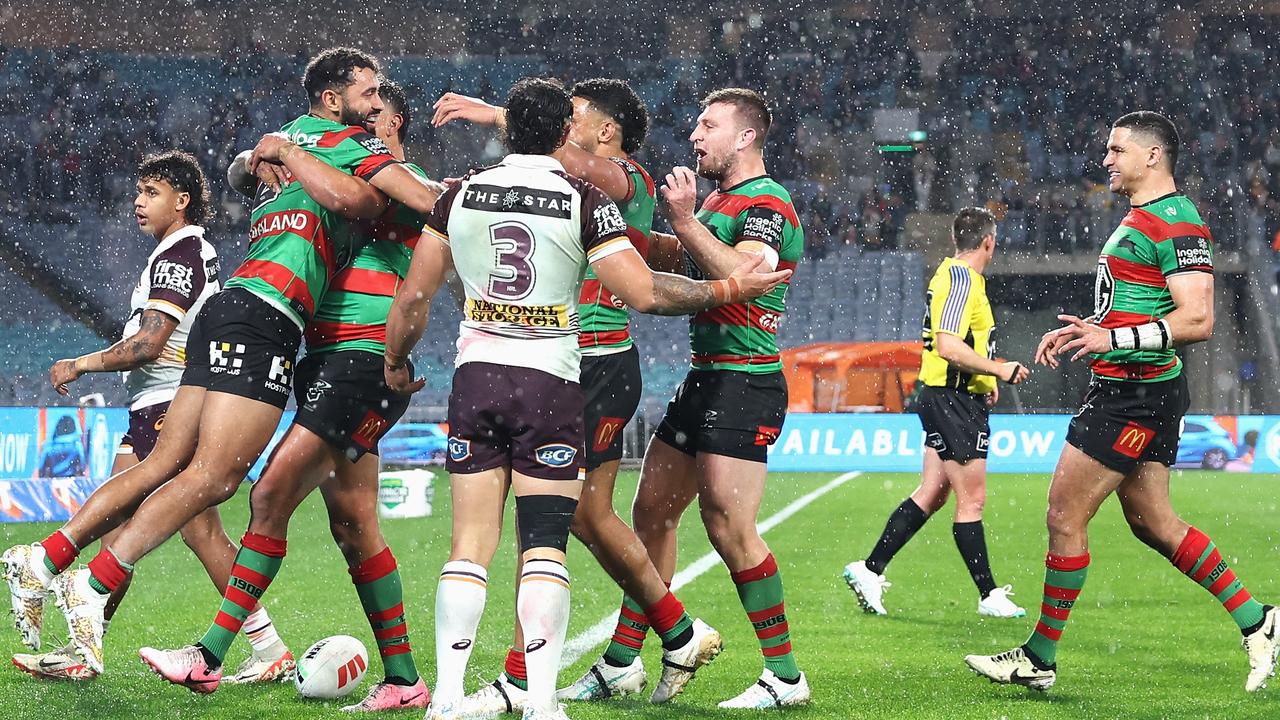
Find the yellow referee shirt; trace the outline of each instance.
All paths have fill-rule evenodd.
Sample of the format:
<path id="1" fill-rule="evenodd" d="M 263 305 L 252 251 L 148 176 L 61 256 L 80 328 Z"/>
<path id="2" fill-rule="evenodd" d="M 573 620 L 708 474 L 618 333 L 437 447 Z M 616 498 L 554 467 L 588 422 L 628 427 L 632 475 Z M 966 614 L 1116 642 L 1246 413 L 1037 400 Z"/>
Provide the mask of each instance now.
<path id="1" fill-rule="evenodd" d="M 929 283 L 927 295 L 927 308 L 923 323 L 922 337 L 924 344 L 919 380 L 927 386 L 963 390 L 975 394 L 985 395 L 994 392 L 997 380 L 990 375 L 968 373 L 951 365 L 936 352 L 935 339 L 938 333 L 947 333 L 959 337 L 979 355 L 991 359 L 994 351 L 992 337 L 994 318 L 986 293 L 984 277 L 961 259 L 948 258 L 942 262 Z"/>

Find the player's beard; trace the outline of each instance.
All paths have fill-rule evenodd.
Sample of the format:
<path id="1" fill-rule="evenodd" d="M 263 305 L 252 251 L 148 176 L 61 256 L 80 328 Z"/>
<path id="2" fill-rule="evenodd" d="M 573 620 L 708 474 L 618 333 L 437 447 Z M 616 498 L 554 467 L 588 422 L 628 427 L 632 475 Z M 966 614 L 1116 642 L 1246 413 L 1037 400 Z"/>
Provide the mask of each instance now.
<path id="1" fill-rule="evenodd" d="M 724 179 L 729 174 L 731 167 L 731 162 L 730 158 L 723 156 L 718 156 L 710 152 L 698 159 L 697 166 L 697 174 L 704 178 L 718 183 Z"/>
<path id="2" fill-rule="evenodd" d="M 339 122 L 346 126 L 360 127 L 368 129 L 371 124 L 372 113 L 359 113 L 355 111 L 348 105 L 344 105 L 339 112 Z"/>

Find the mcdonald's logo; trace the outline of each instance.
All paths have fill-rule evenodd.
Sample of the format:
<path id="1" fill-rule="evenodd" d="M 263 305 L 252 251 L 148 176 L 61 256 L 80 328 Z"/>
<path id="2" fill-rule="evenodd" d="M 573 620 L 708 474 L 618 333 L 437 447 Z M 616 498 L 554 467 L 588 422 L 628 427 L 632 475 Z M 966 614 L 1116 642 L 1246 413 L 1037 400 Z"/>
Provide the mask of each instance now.
<path id="1" fill-rule="evenodd" d="M 626 418 L 602 417 L 599 421 L 593 437 L 592 448 L 593 452 L 603 452 L 612 444 L 617 436 L 626 425 Z"/>
<path id="2" fill-rule="evenodd" d="M 360 447 L 369 450 L 374 446 L 386 427 L 387 423 L 386 419 L 369 410 L 361 421 L 351 436 L 353 442 Z"/>
<path id="3" fill-rule="evenodd" d="M 1156 434 L 1154 430 L 1140 425 L 1131 421 L 1122 428 L 1113 446 L 1114 450 L 1125 456 L 1136 459 L 1140 457 L 1145 449 Z"/>

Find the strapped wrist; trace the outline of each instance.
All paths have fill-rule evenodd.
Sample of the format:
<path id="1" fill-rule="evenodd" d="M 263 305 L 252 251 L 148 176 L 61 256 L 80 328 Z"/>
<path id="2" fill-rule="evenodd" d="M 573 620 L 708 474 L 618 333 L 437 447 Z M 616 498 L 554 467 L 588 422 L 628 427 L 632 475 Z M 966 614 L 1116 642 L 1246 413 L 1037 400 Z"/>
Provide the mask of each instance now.
<path id="1" fill-rule="evenodd" d="M 1116 328 L 1109 331 L 1112 349 L 1127 350 L 1148 350 L 1157 351 L 1170 349 L 1173 345 L 1173 337 L 1168 324 L 1164 319 L 1135 326 Z"/>

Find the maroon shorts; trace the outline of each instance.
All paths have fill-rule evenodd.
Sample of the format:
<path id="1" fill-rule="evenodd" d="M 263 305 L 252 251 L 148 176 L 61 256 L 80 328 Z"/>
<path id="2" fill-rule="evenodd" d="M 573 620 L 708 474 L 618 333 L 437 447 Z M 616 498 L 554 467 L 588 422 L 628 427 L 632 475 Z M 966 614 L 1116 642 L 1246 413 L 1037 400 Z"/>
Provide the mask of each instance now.
<path id="1" fill-rule="evenodd" d="M 535 478 L 551 480 L 578 480 L 585 461 L 583 449 L 584 433 L 583 425 L 584 395 L 579 384 L 535 369 L 470 361 L 455 370 L 448 409 L 449 434 L 446 470 L 456 473 L 475 473 L 509 465 L 516 472 Z"/>
<path id="2" fill-rule="evenodd" d="M 145 460 L 155 447 L 170 403 L 164 402 L 129 411 L 129 427 L 121 442 L 118 453 L 126 453 L 130 452 L 140 460 Z"/>

